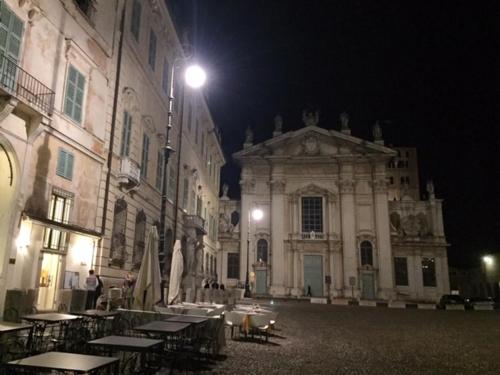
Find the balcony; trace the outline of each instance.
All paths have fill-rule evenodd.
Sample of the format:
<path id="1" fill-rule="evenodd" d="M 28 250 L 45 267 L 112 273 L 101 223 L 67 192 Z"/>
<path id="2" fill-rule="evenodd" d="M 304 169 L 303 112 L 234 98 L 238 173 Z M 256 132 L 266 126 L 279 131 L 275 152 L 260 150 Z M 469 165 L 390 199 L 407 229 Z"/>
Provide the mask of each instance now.
<path id="1" fill-rule="evenodd" d="M 139 186 L 140 182 L 140 168 L 138 164 L 134 161 L 128 157 L 122 157 L 121 162 L 120 171 L 117 176 L 119 183 L 129 189 Z"/>
<path id="2" fill-rule="evenodd" d="M 0 111 L 5 117 L 12 112 L 16 113 L 20 117 L 28 121 L 28 134 L 45 118 L 52 115 L 54 106 L 54 92 L 38 80 L 23 69 L 14 61 L 0 53 L 0 96 L 3 102 Z"/>
<path id="3" fill-rule="evenodd" d="M 184 226 L 187 228 L 194 228 L 196 231 L 197 235 L 206 235 L 207 233 L 206 229 L 205 228 L 205 221 L 201 216 L 195 215 L 184 215 Z"/>
<path id="4" fill-rule="evenodd" d="M 324 240 L 325 238 L 325 234 L 321 232 L 316 232 L 313 231 L 309 232 L 302 232 L 301 235 L 301 239 L 306 240 Z"/>

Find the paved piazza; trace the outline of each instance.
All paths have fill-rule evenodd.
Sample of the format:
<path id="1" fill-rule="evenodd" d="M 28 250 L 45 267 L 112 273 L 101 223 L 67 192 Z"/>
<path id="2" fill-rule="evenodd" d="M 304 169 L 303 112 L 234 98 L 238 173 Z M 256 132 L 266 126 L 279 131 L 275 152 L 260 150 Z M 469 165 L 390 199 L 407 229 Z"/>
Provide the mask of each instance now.
<path id="1" fill-rule="evenodd" d="M 279 313 L 277 329 L 269 344 L 228 339 L 228 345 L 224 351 L 225 359 L 216 362 L 211 373 L 226 374 L 500 374 L 500 311 L 427 311 L 412 309 L 405 310 L 373 307 L 318 305 L 305 302 L 279 302 L 273 306 Z"/>

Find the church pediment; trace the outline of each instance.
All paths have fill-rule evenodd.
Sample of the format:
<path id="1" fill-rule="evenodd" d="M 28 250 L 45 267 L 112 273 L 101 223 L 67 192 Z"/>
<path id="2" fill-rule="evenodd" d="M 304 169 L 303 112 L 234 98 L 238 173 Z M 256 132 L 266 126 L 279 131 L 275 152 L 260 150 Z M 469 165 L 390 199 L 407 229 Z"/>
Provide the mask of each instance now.
<path id="1" fill-rule="evenodd" d="M 395 151 L 387 147 L 333 130 L 329 130 L 313 126 L 308 126 L 298 130 L 288 132 L 255 145 L 249 146 L 233 155 L 236 160 L 256 157 L 283 158 L 303 158 L 347 156 L 366 155 L 370 154 L 390 157 L 395 155 Z"/>

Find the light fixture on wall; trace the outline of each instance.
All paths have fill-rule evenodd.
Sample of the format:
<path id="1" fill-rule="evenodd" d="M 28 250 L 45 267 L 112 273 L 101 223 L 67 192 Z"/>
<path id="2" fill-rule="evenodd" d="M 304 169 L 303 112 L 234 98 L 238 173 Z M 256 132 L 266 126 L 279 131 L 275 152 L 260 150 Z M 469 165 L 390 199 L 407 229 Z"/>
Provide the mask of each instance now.
<path id="1" fill-rule="evenodd" d="M 246 265 L 246 269 L 245 288 L 244 297 L 248 298 L 251 297 L 251 294 L 249 282 L 249 259 L 250 237 L 250 228 L 251 220 L 259 221 L 263 218 L 264 214 L 262 210 L 258 208 L 248 210 L 247 237 L 247 244 Z"/>
<path id="2" fill-rule="evenodd" d="M 25 256 L 31 243 L 31 239 L 32 221 L 27 218 L 23 218 L 20 227 L 18 236 L 16 240 L 16 245 L 18 254 Z"/>

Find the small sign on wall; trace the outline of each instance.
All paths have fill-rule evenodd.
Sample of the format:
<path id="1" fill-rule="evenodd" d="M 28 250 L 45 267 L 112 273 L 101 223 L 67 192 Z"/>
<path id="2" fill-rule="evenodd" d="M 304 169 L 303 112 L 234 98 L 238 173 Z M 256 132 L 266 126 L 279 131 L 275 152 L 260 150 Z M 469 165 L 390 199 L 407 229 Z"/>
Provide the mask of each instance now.
<path id="1" fill-rule="evenodd" d="M 353 287 L 356 286 L 356 277 L 352 276 L 350 277 L 349 278 L 349 286 Z"/>

